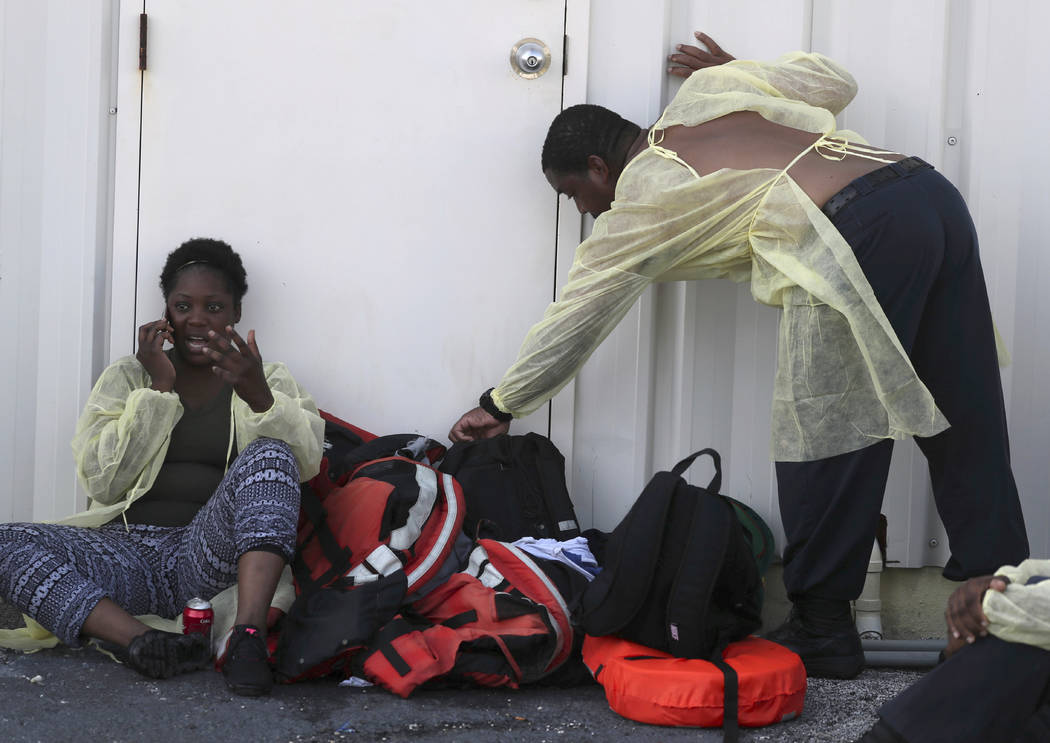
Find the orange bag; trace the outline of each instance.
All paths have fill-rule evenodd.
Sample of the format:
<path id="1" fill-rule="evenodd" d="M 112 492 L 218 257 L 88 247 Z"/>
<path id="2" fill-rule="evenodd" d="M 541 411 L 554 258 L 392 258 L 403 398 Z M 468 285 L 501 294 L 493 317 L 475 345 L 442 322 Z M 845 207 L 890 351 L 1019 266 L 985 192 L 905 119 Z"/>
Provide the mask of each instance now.
<path id="1" fill-rule="evenodd" d="M 724 717 L 724 678 L 721 670 L 706 660 L 677 658 L 667 653 L 612 636 L 586 636 L 583 648 L 584 661 L 594 677 L 604 688 L 610 707 L 623 717 L 648 724 L 681 726 L 722 727 Z M 724 661 L 736 671 L 738 678 L 738 718 L 740 726 L 757 727 L 795 718 L 802 712 L 806 688 L 806 673 L 801 659 L 793 652 L 775 643 L 756 637 L 750 637 L 729 644 L 723 653 Z"/>

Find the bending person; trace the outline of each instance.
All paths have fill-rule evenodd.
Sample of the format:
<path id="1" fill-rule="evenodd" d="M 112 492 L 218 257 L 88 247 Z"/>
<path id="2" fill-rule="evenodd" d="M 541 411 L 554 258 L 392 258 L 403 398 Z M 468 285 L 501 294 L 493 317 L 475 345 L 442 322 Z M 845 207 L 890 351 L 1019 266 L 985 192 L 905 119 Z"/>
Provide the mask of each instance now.
<path id="1" fill-rule="evenodd" d="M 144 323 L 139 329 L 137 354 L 115 361 L 98 379 L 77 425 L 73 448 L 79 478 L 93 501 L 91 509 L 61 524 L 0 524 L 0 596 L 73 647 L 92 637 L 117 648 L 117 655 L 141 674 L 160 679 L 207 666 L 213 650 L 203 634 L 182 635 L 150 629 L 132 615 L 151 614 L 174 618 L 194 595 L 209 598 L 237 582 L 236 622 L 220 660 L 226 683 L 235 694 L 266 694 L 272 685 L 265 640 L 266 616 L 283 567 L 293 554 L 299 509 L 299 483 L 319 471 L 323 425 L 315 405 L 282 364 L 262 362 L 253 329 L 244 339 L 235 329 L 248 283 L 241 259 L 224 241 L 194 238 L 169 254 L 160 279 L 166 307 L 164 319 Z"/>
<path id="2" fill-rule="evenodd" d="M 789 620 L 769 637 L 800 653 L 811 676 L 852 677 L 865 662 L 849 605 L 861 593 L 887 477 L 893 440 L 914 436 L 928 461 L 937 505 L 953 550 L 943 575 L 958 581 L 1028 557 L 1027 537 L 1011 468 L 994 330 L 972 221 L 958 190 L 924 161 L 868 145 L 855 133 L 836 130 L 835 116 L 853 98 L 857 86 L 847 71 L 821 54 L 792 53 L 773 63 L 735 60 L 701 34 L 711 51 L 672 57 L 696 67 L 652 129 L 646 130 L 597 105 L 573 106 L 555 117 L 543 147 L 541 166 L 551 187 L 597 218 L 591 236 L 578 247 L 568 282 L 524 340 L 516 363 L 449 431 L 454 442 L 499 434 L 553 396 L 567 383 L 648 286 L 657 281 L 720 278 L 749 283 L 755 300 L 782 309 L 772 415 L 772 448 L 785 533 L 784 579 L 793 607 Z"/>

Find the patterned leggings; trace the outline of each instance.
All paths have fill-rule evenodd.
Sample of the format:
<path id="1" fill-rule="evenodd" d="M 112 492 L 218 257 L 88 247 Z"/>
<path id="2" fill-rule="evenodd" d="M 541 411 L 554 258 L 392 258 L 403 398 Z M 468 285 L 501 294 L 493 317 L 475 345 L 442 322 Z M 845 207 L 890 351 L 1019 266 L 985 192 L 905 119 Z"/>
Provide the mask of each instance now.
<path id="1" fill-rule="evenodd" d="M 0 596 L 55 634 L 65 644 L 78 647 L 83 622 L 102 598 L 107 597 L 132 614 L 153 614 L 174 618 L 192 596 L 211 597 L 236 582 L 238 557 L 251 550 L 272 551 L 290 560 L 294 551 L 300 492 L 297 464 L 287 444 L 271 439 L 255 439 L 240 453 L 217 490 L 186 527 L 164 527 L 136 524 L 127 527 L 119 521 L 96 528 L 30 523 L 0 524 Z"/>

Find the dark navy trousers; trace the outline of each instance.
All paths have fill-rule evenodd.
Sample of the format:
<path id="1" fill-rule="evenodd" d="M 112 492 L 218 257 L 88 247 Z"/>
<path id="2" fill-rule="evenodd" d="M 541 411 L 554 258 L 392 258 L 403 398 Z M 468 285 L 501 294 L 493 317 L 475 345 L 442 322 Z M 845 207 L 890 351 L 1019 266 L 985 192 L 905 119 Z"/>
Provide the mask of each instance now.
<path id="1" fill-rule="evenodd" d="M 885 181 L 868 173 L 849 184 L 860 193 L 831 220 L 852 248 L 875 294 L 917 372 L 951 425 L 937 437 L 915 438 L 928 463 L 936 506 L 947 532 L 951 554 L 942 574 L 953 581 L 988 574 L 1005 564 L 1017 564 L 1029 556 L 1027 536 L 1010 462 L 1006 419 L 992 320 L 974 226 L 962 196 L 948 180 L 928 166 Z M 816 461 L 776 463 L 781 515 L 787 538 L 784 554 L 784 580 L 789 597 L 809 596 L 830 599 L 857 599 L 862 589 L 888 474 L 893 441 L 886 440 L 860 450 Z"/>
<path id="2" fill-rule="evenodd" d="M 192 596 L 210 598 L 236 581 L 239 557 L 252 550 L 275 552 L 290 561 L 294 550 L 300 498 L 299 470 L 289 445 L 273 439 L 256 439 L 243 448 L 214 494 L 186 527 L 169 527 L 135 524 L 126 527 L 120 519 L 98 528 L 32 523 L 0 524 L 0 597 L 41 624 L 69 646 L 79 646 L 83 622 L 102 598 L 109 598 L 131 614 L 155 614 L 173 619 Z"/>
<path id="3" fill-rule="evenodd" d="M 1050 652 L 1030 645 L 1006 642 L 992 636 L 988 636 L 962 649 L 882 707 L 879 714 L 883 722 L 909 743 L 1044 743 L 1050 739 Z"/>

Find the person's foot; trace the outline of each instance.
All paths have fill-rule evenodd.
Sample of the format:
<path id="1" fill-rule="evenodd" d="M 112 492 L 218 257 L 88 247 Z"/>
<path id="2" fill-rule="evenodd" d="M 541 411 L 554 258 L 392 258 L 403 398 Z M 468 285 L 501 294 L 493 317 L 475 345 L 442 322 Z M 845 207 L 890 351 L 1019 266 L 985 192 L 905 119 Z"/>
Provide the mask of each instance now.
<path id="1" fill-rule="evenodd" d="M 264 635 L 258 628 L 251 625 L 237 625 L 231 630 L 219 662 L 228 688 L 236 694 L 247 696 L 258 696 L 268 694 L 273 686 L 273 676 L 269 660 L 269 655 Z"/>
<path id="2" fill-rule="evenodd" d="M 849 602 L 814 601 L 799 601 L 794 605 L 790 616 L 780 627 L 766 634 L 764 638 L 788 648 L 800 656 L 810 677 L 823 678 L 848 679 L 856 677 L 866 666 L 860 638 L 849 612 Z"/>
<path id="3" fill-rule="evenodd" d="M 207 637 L 202 634 L 179 634 L 156 630 L 150 630 L 133 638 L 126 648 L 116 654 L 119 659 L 144 676 L 161 679 L 207 667 L 211 659 L 211 648 Z"/>

